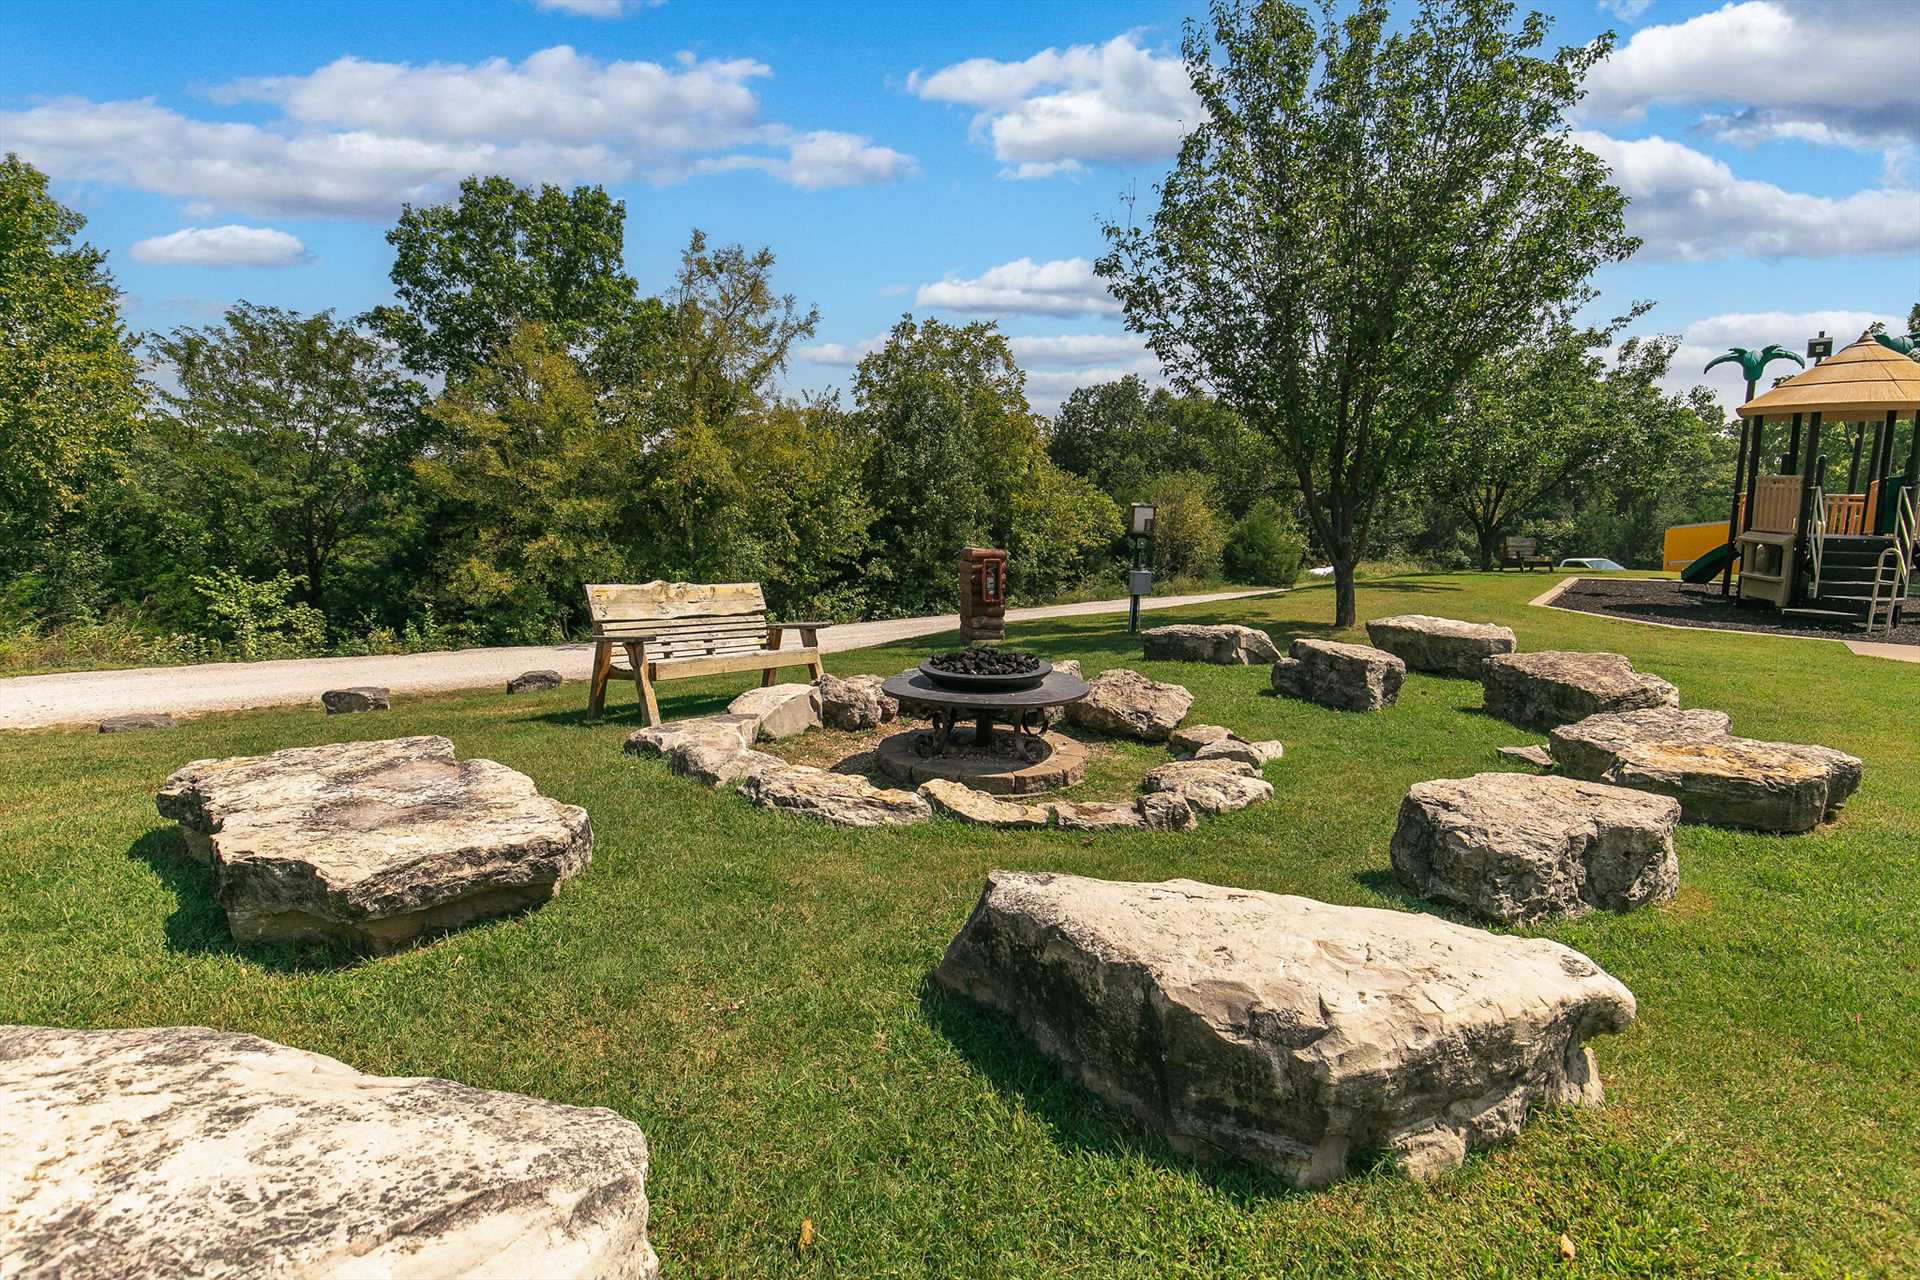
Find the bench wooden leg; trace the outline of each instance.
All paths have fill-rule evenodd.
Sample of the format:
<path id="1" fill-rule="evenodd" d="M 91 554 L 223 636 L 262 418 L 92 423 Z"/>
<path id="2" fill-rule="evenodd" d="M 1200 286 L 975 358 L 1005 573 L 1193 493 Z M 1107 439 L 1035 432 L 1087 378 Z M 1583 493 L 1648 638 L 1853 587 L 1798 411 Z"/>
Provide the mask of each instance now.
<path id="1" fill-rule="evenodd" d="M 810 675 L 812 680 L 816 681 L 822 678 L 825 674 L 822 662 L 817 658 L 807 664 Z"/>
<path id="2" fill-rule="evenodd" d="M 611 672 L 611 642 L 602 641 L 595 644 L 588 713 L 589 719 L 598 719 L 603 712 L 606 692 Z"/>
<path id="3" fill-rule="evenodd" d="M 655 694 L 651 665 L 635 645 L 633 652 L 635 680 L 642 708 L 650 726 L 657 726 L 662 722 Z"/>

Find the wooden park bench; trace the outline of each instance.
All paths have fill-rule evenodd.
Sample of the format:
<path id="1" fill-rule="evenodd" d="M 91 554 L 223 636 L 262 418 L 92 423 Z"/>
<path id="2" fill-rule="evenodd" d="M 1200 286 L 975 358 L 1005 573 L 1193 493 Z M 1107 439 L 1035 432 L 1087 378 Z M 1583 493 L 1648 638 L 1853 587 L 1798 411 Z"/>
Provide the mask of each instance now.
<path id="1" fill-rule="evenodd" d="M 774 684 L 774 672 L 786 666 L 805 666 L 814 680 L 824 674 L 816 637 L 820 622 L 768 623 L 763 592 L 759 583 L 697 584 L 656 581 L 637 585 L 589 584 L 585 589 L 593 624 L 594 659 L 588 716 L 597 717 L 602 713 L 608 683 L 613 671 L 632 672 L 649 725 L 661 723 L 654 687 L 658 681 L 737 671 L 760 670 L 763 686 Z M 786 629 L 798 630 L 803 646 L 784 650 L 780 648 Z M 615 667 L 616 650 L 625 657 L 625 665 Z"/>
<path id="2" fill-rule="evenodd" d="M 1540 554 L 1535 538 L 1507 537 L 1503 542 L 1500 558 L 1501 567 L 1519 567 L 1526 571 L 1536 567 L 1551 568 L 1551 558 Z"/>

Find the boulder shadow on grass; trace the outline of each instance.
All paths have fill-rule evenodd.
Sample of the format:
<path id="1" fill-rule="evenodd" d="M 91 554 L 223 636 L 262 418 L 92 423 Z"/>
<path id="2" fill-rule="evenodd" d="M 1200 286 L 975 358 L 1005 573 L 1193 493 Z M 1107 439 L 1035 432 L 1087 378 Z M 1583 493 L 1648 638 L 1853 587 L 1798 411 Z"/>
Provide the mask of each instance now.
<path id="1" fill-rule="evenodd" d="M 1135 1157 L 1193 1178 L 1245 1209 L 1282 1198 L 1313 1195 L 1254 1165 L 1239 1160 L 1199 1161 L 1180 1153 L 1124 1111 L 1109 1104 L 1061 1070 L 1059 1066 L 1032 1048 L 1011 1020 L 940 989 L 930 970 L 920 983 L 920 1007 L 928 1023 L 1005 1099 L 1043 1120 L 1061 1147 L 1117 1160 Z M 1355 1171 L 1371 1167 L 1372 1161 L 1356 1158 Z"/>
<path id="2" fill-rule="evenodd" d="M 241 945 L 231 935 L 224 912 L 215 895 L 212 870 L 192 857 L 177 826 L 152 827 L 129 846 L 126 857 L 146 863 L 177 903 L 163 926 L 166 950 L 182 955 L 232 955 L 271 972 L 296 973 L 354 968 L 378 957 L 369 949 L 338 941 L 311 940 Z M 535 904 L 507 913 L 476 920 L 458 926 L 422 932 L 411 946 L 393 954 L 402 955 L 446 937 L 492 924 L 515 922 L 545 904 Z"/>

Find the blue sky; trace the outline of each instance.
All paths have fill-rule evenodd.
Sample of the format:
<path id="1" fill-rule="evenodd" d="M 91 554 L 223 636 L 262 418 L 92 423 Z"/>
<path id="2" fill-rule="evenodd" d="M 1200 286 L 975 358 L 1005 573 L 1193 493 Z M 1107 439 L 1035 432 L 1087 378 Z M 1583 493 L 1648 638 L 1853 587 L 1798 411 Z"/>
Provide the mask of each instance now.
<path id="1" fill-rule="evenodd" d="M 466 171 L 504 171 L 523 181 L 601 182 L 627 203 L 627 266 L 649 291 L 666 287 L 689 229 L 776 251 L 780 287 L 821 308 L 820 334 L 788 371 L 794 389 L 845 385 L 857 354 L 903 312 L 998 320 L 1015 339 L 1036 409 L 1049 412 L 1071 386 L 1153 368 L 1086 269 L 1128 188 L 1147 203 L 1193 110 L 1176 54 L 1181 23 L 1200 6 L 1160 3 L 839 5 L 561 0 L 409 0 L 405 3 L 9 0 L 0 63 L 0 143 L 54 175 L 56 194 L 89 217 L 88 238 L 109 251 L 136 329 L 207 322 L 235 298 L 351 315 L 387 297 L 385 234 L 404 202 L 440 199 Z M 1614 166 L 1645 249 L 1598 279 L 1607 315 L 1643 298 L 1660 304 L 1639 329 L 1683 334 L 1681 383 L 1726 344 L 1801 343 L 1819 327 L 1850 340 L 1872 318 L 1903 319 L 1920 292 L 1920 28 L 1898 0 L 1551 1 L 1557 41 L 1582 42 L 1611 27 L 1620 38 L 1577 122 L 1581 139 Z"/>

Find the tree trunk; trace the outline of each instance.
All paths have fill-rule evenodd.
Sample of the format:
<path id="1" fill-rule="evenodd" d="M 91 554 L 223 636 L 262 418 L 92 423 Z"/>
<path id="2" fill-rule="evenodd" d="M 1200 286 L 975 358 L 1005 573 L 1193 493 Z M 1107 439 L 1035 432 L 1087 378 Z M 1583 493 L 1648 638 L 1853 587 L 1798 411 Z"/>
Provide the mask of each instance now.
<path id="1" fill-rule="evenodd" d="M 1494 567 L 1499 540 L 1497 531 L 1483 531 L 1477 531 L 1479 567 L 1482 572 L 1491 571 Z"/>
<path id="2" fill-rule="evenodd" d="M 1332 558 L 1336 595 L 1336 627 L 1344 629 L 1353 627 L 1356 623 L 1355 574 L 1359 557 L 1351 553 L 1335 554 Z"/>

